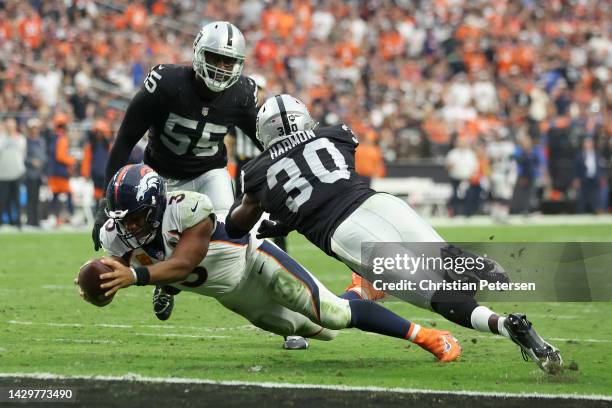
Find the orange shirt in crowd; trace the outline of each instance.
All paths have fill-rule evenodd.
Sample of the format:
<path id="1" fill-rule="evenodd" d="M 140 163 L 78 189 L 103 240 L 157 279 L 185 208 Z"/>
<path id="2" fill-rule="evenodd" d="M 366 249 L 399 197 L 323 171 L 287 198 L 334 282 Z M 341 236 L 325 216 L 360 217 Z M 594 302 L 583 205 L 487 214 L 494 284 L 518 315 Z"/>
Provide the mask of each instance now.
<path id="1" fill-rule="evenodd" d="M 280 37 L 284 39 L 288 38 L 291 34 L 296 22 L 295 17 L 291 13 L 280 13 L 278 23 L 277 31 Z"/>
<path id="2" fill-rule="evenodd" d="M 433 143 L 441 145 L 450 143 L 450 134 L 446 123 L 442 120 L 433 116 L 424 121 L 422 125 L 423 129 L 426 133 L 429 140 Z"/>
<path id="3" fill-rule="evenodd" d="M 278 52 L 278 47 L 269 37 L 265 37 L 259 40 L 255 46 L 254 53 L 257 66 L 265 66 L 276 59 Z"/>
<path id="4" fill-rule="evenodd" d="M 535 62 L 536 56 L 536 52 L 533 46 L 526 44 L 518 47 L 516 51 L 516 61 L 519 66 L 524 73 L 528 73 L 532 71 Z"/>
<path id="5" fill-rule="evenodd" d="M 1 21 L 0 22 L 0 41 L 9 41 L 12 37 L 13 33 L 13 29 L 11 23 L 7 20 L 3 20 Z"/>
<path id="6" fill-rule="evenodd" d="M 163 16 L 167 14 L 166 0 L 157 0 L 152 6 L 152 14 L 156 16 Z"/>
<path id="7" fill-rule="evenodd" d="M 27 44 L 31 49 L 36 49 L 41 46 L 42 38 L 42 19 L 37 14 L 33 14 L 21 20 L 18 26 L 18 31 L 21 38 L 23 42 Z"/>
<path id="8" fill-rule="evenodd" d="M 276 31 L 280 23 L 282 12 L 278 7 L 273 7 L 264 11 L 261 16 L 261 20 L 263 31 L 265 35 L 269 35 Z"/>
<path id="9" fill-rule="evenodd" d="M 496 53 L 497 70 L 499 74 L 507 74 L 510 70 L 514 63 L 514 47 L 508 44 L 499 48 Z"/>
<path id="10" fill-rule="evenodd" d="M 360 175 L 370 177 L 384 177 L 386 173 L 386 169 L 381 150 L 379 146 L 373 143 L 367 142 L 366 143 L 362 143 L 357 147 L 355 156 L 356 172 Z"/>
<path id="11" fill-rule="evenodd" d="M 352 42 L 341 42 L 336 47 L 336 56 L 344 67 L 349 67 L 353 65 L 355 60 L 359 53 L 359 48 L 355 46 Z"/>
<path id="12" fill-rule="evenodd" d="M 141 31 L 145 26 L 147 22 L 147 11 L 145 7 L 141 4 L 135 3 L 128 6 L 125 11 L 125 17 L 127 21 L 131 28 L 137 31 Z"/>
<path id="13" fill-rule="evenodd" d="M 382 33 L 379 38 L 379 46 L 380 52 L 383 58 L 387 60 L 392 58 L 403 53 L 405 49 L 404 41 L 399 32 L 395 31 L 390 31 L 392 32 Z"/>

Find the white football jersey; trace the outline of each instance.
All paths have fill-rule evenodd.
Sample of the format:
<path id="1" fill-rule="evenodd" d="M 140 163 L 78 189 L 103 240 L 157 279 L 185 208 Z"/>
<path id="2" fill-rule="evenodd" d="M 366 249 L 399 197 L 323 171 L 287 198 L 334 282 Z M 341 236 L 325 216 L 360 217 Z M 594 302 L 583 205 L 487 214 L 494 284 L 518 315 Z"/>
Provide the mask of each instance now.
<path id="1" fill-rule="evenodd" d="M 133 267 L 151 265 L 171 257 L 174 249 L 183 231 L 199 223 L 214 214 L 210 199 L 205 195 L 191 191 L 174 191 L 167 193 L 167 204 L 162 221 L 161 240 L 159 237 L 151 243 L 136 249 L 129 248 L 118 236 L 113 219 L 109 219 L 101 230 L 100 235 L 102 246 L 109 255 L 121 257 Z M 227 235 L 223 224 L 215 222 L 215 231 L 212 236 L 207 255 L 188 277 L 185 281 L 171 285 L 182 290 L 191 291 L 207 296 L 218 297 L 233 290 L 238 285 L 245 274 L 247 255 L 256 248 L 256 243 L 252 243 L 249 235 L 240 239 L 231 239 Z"/>

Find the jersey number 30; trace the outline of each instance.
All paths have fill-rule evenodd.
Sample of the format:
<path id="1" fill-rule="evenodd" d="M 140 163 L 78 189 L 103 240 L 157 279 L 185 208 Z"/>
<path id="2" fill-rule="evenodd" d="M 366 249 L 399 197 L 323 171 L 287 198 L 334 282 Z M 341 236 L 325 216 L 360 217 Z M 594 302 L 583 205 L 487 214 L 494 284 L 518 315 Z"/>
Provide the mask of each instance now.
<path id="1" fill-rule="evenodd" d="M 350 179 L 350 174 L 346 162 L 340 151 L 335 147 L 333 143 L 326 138 L 321 138 L 308 143 L 305 147 L 302 153 L 309 168 L 314 176 L 320 181 L 327 184 L 332 184 L 341 179 Z M 277 162 L 268 169 L 267 174 L 267 181 L 269 189 L 274 188 L 278 182 L 277 176 L 284 170 L 290 178 L 283 184 L 283 188 L 287 194 L 286 206 L 293 212 L 298 212 L 299 207 L 309 200 L 312 194 L 313 188 L 309 181 L 305 178 L 294 160 L 288 157 L 285 157 Z M 316 152 L 323 149 L 327 151 L 332 158 L 337 168 L 330 171 L 324 165 Z M 296 190 L 300 192 L 293 197 L 289 194 Z"/>

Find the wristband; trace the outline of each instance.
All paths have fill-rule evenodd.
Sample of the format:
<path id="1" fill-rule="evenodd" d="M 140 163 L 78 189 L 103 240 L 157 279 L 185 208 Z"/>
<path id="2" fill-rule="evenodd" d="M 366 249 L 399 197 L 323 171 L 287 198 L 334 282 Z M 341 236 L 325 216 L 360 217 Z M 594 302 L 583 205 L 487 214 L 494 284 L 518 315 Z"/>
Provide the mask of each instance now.
<path id="1" fill-rule="evenodd" d="M 136 280 L 135 285 L 139 286 L 143 286 L 148 284 L 150 280 L 150 274 L 148 268 L 144 266 L 139 266 L 141 267 L 131 268 L 134 274 L 135 274 Z"/>

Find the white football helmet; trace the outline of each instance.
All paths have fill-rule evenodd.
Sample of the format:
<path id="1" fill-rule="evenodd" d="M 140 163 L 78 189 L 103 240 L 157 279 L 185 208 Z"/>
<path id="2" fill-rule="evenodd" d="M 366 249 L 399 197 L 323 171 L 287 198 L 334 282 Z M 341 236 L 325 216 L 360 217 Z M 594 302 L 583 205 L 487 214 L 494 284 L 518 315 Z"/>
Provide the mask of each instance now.
<path id="1" fill-rule="evenodd" d="M 219 92 L 232 86 L 239 78 L 242 72 L 246 51 L 245 39 L 240 30 L 231 23 L 224 21 L 217 21 L 205 25 L 198 34 L 193 44 L 193 68 L 197 75 L 202 78 L 209 89 L 215 92 Z M 233 61 L 232 69 L 228 69 L 224 65 L 225 60 L 229 66 Z"/>
<path id="2" fill-rule="evenodd" d="M 273 143 L 279 139 L 298 131 L 311 130 L 315 128 L 316 123 L 312 118 L 305 104 L 298 99 L 288 94 L 281 94 L 267 99 L 260 109 L 257 116 L 256 131 L 257 138 L 263 145 L 266 149 Z"/>

